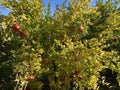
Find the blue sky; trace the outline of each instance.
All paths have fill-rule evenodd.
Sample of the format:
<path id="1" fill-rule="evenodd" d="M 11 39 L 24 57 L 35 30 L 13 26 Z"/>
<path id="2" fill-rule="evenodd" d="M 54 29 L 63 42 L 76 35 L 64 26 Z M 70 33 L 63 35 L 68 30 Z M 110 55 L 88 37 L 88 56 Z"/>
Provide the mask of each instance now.
<path id="1" fill-rule="evenodd" d="M 60 4 L 60 5 L 66 0 L 51 0 L 51 11 L 53 14 L 54 10 L 55 12 L 56 4 Z M 0 5 L 0 10 L 1 14 L 5 15 L 9 15 L 7 14 L 11 11 L 8 9 L 2 8 Z M 47 7 L 48 1 L 48 0 L 43 0 L 43 2 Z M 96 0 L 92 0 L 91 4 L 93 4 L 94 5 Z M 68 3 L 67 2 L 67 4 L 68 4 Z"/>

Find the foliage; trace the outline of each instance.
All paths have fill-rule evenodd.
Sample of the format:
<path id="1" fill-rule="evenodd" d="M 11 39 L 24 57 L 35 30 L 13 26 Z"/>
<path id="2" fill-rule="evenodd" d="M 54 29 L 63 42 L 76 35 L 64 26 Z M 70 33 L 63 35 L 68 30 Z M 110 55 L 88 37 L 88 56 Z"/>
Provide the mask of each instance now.
<path id="1" fill-rule="evenodd" d="M 69 6 L 65 6 L 65 2 L 63 3 L 61 8 L 56 7 L 56 10 L 53 16 L 50 12 L 50 6 L 47 10 L 44 6 L 41 0 L 13 0 L 5 1 L 0 1 L 0 4 L 4 5 L 6 8 L 10 8 L 12 11 L 4 20 L 1 24 L 2 29 L 0 35 L 0 88 L 3 90 L 9 90 L 14 88 L 14 90 L 20 90 L 30 88 L 33 90 L 38 90 L 45 89 L 50 90 L 48 89 L 55 90 L 74 90 L 78 89 L 83 90 L 86 88 L 89 90 L 93 89 L 94 90 L 100 89 L 99 82 L 100 77 L 102 79 L 100 83 L 104 84 L 109 86 L 109 89 L 113 88 L 110 83 L 105 82 L 106 78 L 101 76 L 100 73 L 103 70 L 107 68 L 111 69 L 113 71 L 117 72 L 117 82 L 120 87 L 120 61 L 119 57 L 120 53 L 119 50 L 120 38 L 119 34 L 120 26 L 120 14 L 119 10 L 115 1 L 113 2 L 109 0 L 105 3 L 101 2 L 101 0 L 98 0 L 96 6 L 89 6 L 90 0 L 72 0 L 69 4 Z M 15 24 L 20 25 L 21 28 L 18 30 L 13 30 L 12 25 Z M 32 76 L 32 78 L 29 77 Z"/>

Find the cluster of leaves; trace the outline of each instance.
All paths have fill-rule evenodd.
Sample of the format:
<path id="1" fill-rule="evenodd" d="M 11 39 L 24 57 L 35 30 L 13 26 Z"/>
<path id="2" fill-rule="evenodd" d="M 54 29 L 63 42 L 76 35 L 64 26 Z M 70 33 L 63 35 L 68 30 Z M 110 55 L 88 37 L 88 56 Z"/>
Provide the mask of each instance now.
<path id="1" fill-rule="evenodd" d="M 0 39 L 0 83 L 0 88 L 3 90 L 8 90 L 13 89 L 18 90 L 30 88 L 33 90 L 39 90 L 43 89 L 47 90 L 51 89 L 52 90 L 74 90 L 79 89 L 84 90 L 85 88 L 90 89 L 95 89 L 93 90 L 99 89 L 98 82 L 100 77 L 100 72 L 106 68 L 110 68 L 113 71 L 117 71 L 117 81 L 120 87 L 120 70 L 119 47 L 118 47 L 120 43 L 119 38 L 120 38 L 119 33 L 120 27 L 120 12 L 117 7 L 117 3 L 109 0 L 105 3 L 101 2 L 101 0 L 97 0 L 97 3 L 95 7 L 89 6 L 90 0 L 73 0 L 70 2 L 68 8 L 65 4 L 65 1 L 60 8 L 56 7 L 56 10 L 53 16 L 50 12 L 50 6 L 47 10 L 44 6 L 41 0 L 35 0 L 31 1 L 27 0 L 12 0 L 10 1 L 0 1 L 0 3 L 6 7 L 11 9 L 11 13 L 7 16 L 1 24 Z M 104 82 L 106 78 L 102 77 L 101 83 L 105 84 L 111 87 L 109 83 Z"/>

